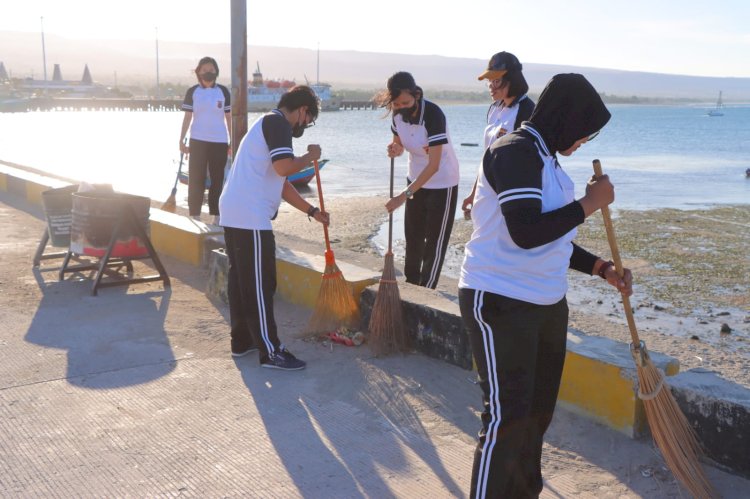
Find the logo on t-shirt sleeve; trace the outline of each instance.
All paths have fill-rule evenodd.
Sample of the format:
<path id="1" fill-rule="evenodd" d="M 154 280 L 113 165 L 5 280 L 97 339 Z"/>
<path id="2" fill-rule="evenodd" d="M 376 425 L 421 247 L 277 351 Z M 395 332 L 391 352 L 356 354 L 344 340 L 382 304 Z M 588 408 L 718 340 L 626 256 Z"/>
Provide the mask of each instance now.
<path id="1" fill-rule="evenodd" d="M 217 109 L 221 109 L 225 106 L 223 106 L 223 101 L 219 100 L 217 100 Z"/>

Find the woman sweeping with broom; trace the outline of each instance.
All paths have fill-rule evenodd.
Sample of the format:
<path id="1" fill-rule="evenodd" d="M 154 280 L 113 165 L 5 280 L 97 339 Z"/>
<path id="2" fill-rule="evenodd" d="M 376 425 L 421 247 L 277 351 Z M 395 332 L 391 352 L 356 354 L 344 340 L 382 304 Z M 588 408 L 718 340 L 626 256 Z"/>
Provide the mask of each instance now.
<path id="1" fill-rule="evenodd" d="M 471 486 L 471 498 L 515 498 L 538 497 L 542 490 L 541 458 L 544 433 L 552 420 L 565 358 L 568 311 L 566 299 L 568 268 L 603 278 L 625 295 L 632 294 L 632 274 L 626 269 L 621 280 L 611 262 L 597 257 L 573 243 L 577 227 L 589 216 L 614 200 L 614 189 L 606 175 L 590 181 L 582 198 L 574 200 L 574 184 L 558 163 L 556 155 L 569 156 L 583 144 L 593 139 L 610 119 L 610 115 L 596 91 L 582 75 L 562 74 L 552 78 L 543 91 L 532 115 L 519 129 L 497 140 L 485 154 L 478 178 L 472 214 L 475 230 L 466 246 L 459 284 L 459 300 L 462 316 L 469 333 L 484 401 L 483 424 L 474 458 Z"/>
<path id="2" fill-rule="evenodd" d="M 225 228 L 225 239 L 229 262 L 228 289 L 231 329 L 231 353 L 239 358 L 259 349 L 261 367 L 289 370 L 303 369 L 307 364 L 293 355 L 279 342 L 274 314 L 273 297 L 276 287 L 275 242 L 271 221 L 283 200 L 322 224 L 328 224 L 329 216 L 304 200 L 286 178 L 308 166 L 311 162 L 320 158 L 321 148 L 317 145 L 309 145 L 307 153 L 300 157 L 293 156 L 292 139 L 301 137 L 305 129 L 313 125 L 319 110 L 317 97 L 309 86 L 295 86 L 282 96 L 277 108 L 255 121 L 241 142 L 220 199 L 220 224 Z"/>
<path id="3" fill-rule="evenodd" d="M 451 233 L 455 216 L 459 175 L 459 164 L 451 143 L 444 113 L 437 105 L 425 99 L 421 88 L 417 86 L 411 74 L 407 72 L 397 72 L 387 80 L 387 89 L 378 99 L 382 107 L 393 113 L 392 128 L 393 140 L 387 149 L 389 158 L 400 156 L 405 150 L 409 152 L 407 188 L 387 202 L 386 208 L 390 214 L 406 202 L 404 225 L 406 242 L 404 273 L 408 283 L 435 289 L 437 285 Z"/>

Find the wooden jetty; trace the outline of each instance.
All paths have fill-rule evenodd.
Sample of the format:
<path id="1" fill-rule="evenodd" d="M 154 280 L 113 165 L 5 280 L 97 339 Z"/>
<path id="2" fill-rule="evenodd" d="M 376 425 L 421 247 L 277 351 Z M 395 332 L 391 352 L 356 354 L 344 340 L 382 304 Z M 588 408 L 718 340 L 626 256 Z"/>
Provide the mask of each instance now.
<path id="1" fill-rule="evenodd" d="M 51 111 L 181 111 L 182 99 L 159 99 L 121 98 L 66 97 L 31 97 L 0 101 L 0 112 L 28 112 Z M 371 100 L 341 100 L 340 110 L 369 110 L 378 108 L 377 104 Z"/>
<path id="2" fill-rule="evenodd" d="M 371 100 L 341 100 L 341 109 L 347 110 L 348 109 L 354 110 L 355 109 L 363 109 L 365 110 L 378 108 L 377 104 Z"/>
<path id="3" fill-rule="evenodd" d="M 36 98 L 17 99 L 5 101 L 0 101 L 0 112 L 23 112 L 46 111 L 177 111 L 181 109 L 182 99 L 158 99 L 116 98 L 96 98 L 86 97 L 76 98 L 72 97 L 66 98 L 34 97 Z"/>

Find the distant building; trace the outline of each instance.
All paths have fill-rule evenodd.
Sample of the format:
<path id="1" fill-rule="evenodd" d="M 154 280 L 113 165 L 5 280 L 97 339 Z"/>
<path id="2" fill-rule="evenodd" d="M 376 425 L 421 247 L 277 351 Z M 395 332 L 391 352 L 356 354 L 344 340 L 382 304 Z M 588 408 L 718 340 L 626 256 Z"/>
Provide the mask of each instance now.
<path id="1" fill-rule="evenodd" d="M 101 96 L 107 94 L 110 89 L 93 81 L 92 76 L 86 63 L 81 80 L 64 80 L 62 74 L 60 64 L 55 64 L 52 79 L 47 81 L 30 78 L 26 78 L 19 81 L 16 86 L 17 90 L 30 93 L 38 93 L 42 91 L 55 96 L 76 97 L 92 97 Z"/>
<path id="2" fill-rule="evenodd" d="M 4 82 L 9 81 L 9 76 L 7 72 L 3 62 L 1 60 L 0 62 L 0 83 Z"/>

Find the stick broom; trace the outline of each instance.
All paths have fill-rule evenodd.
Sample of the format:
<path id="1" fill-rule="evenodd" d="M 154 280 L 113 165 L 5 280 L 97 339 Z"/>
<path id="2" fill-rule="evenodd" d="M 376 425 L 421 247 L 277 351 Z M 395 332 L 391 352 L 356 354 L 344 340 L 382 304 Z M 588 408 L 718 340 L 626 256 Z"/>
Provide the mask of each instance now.
<path id="1" fill-rule="evenodd" d="M 175 177 L 175 182 L 170 195 L 166 201 L 162 205 L 161 209 L 168 212 L 175 213 L 176 211 L 176 200 L 177 186 L 183 163 L 184 153 L 181 152 L 180 157 L 180 161 L 176 178 Z"/>
<path id="2" fill-rule="evenodd" d="M 393 214 L 389 212 L 388 249 L 385 255 L 385 263 L 376 298 L 372 311 L 369 324 L 369 341 L 371 348 L 376 355 L 386 355 L 393 352 L 406 352 L 409 347 L 407 332 L 404 326 L 400 295 L 395 273 L 394 258 L 392 251 Z M 394 172 L 394 159 L 391 157 L 390 168 L 390 197 L 393 198 Z"/>
<path id="3" fill-rule="evenodd" d="M 642 399 L 653 438 L 661 452 L 668 466 L 675 476 L 694 497 L 702 499 L 717 496 L 706 476 L 699 460 L 702 452 L 695 433 L 678 405 L 665 381 L 664 373 L 652 363 L 644 342 L 639 339 L 629 298 L 622 294 L 623 305 L 632 340 L 630 347 L 636 365 L 639 385 L 638 397 Z M 620 277 L 625 276 L 608 207 L 601 208 L 608 239 L 615 267 Z M 594 176 L 599 177 L 603 174 L 600 160 L 593 160 Z"/>
<path id="4" fill-rule="evenodd" d="M 325 258 L 326 263 L 316 304 L 306 330 L 306 335 L 315 335 L 334 331 L 342 326 L 354 329 L 358 327 L 360 318 L 358 305 L 354 298 L 350 288 L 336 264 L 333 252 L 330 245 L 328 226 L 323 226 L 326 247 Z M 321 212 L 325 211 L 318 163 L 315 159 L 314 166 Z"/>

